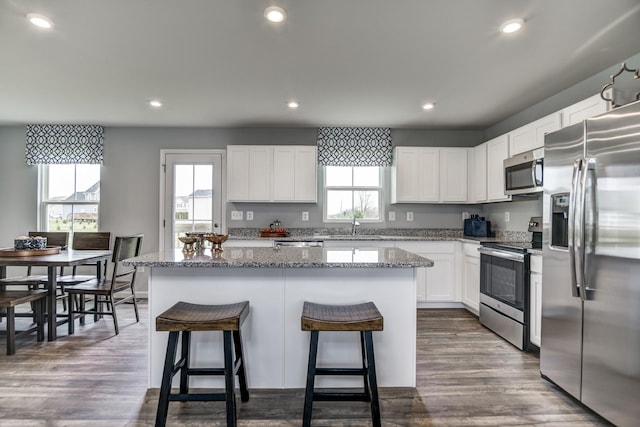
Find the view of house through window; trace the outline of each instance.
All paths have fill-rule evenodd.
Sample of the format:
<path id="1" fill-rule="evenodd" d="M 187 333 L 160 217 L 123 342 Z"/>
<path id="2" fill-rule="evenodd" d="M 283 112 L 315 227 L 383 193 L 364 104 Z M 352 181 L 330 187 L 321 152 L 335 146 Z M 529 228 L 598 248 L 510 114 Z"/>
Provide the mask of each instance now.
<path id="1" fill-rule="evenodd" d="M 52 164 L 40 166 L 41 182 L 41 222 L 40 229 L 44 231 L 72 231 L 89 232 L 98 230 L 100 191 L 100 164 Z"/>
<path id="2" fill-rule="evenodd" d="M 354 218 L 361 220 L 378 221 L 382 219 L 380 211 L 382 190 L 381 179 L 381 167 L 361 167 L 325 166 L 325 221 L 350 221 Z"/>

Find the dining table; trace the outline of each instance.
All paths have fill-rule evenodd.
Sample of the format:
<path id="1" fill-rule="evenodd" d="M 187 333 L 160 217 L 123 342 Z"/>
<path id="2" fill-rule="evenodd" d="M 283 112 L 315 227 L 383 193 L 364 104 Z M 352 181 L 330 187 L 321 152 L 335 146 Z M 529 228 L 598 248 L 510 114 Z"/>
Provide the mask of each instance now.
<path id="1" fill-rule="evenodd" d="M 47 337 L 48 341 L 55 341 L 57 338 L 57 302 L 56 298 L 57 278 L 57 273 L 58 267 L 70 267 L 79 266 L 85 264 L 96 264 L 96 277 L 102 277 L 102 262 L 108 260 L 112 253 L 110 250 L 78 250 L 68 249 L 52 254 L 22 256 L 0 256 L 0 279 L 6 278 L 7 271 L 7 267 L 11 266 L 22 267 L 47 267 L 47 283 L 46 287 L 47 293 L 46 309 L 47 331 Z"/>

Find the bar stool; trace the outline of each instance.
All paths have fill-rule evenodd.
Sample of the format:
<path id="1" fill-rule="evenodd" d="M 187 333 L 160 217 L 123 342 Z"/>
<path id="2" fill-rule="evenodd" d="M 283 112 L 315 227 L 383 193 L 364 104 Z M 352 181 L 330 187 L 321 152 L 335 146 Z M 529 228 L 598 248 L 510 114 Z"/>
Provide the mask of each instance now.
<path id="1" fill-rule="evenodd" d="M 249 301 L 223 305 L 203 305 L 178 302 L 156 318 L 156 331 L 169 331 L 169 336 L 155 424 L 157 426 L 165 426 L 170 401 L 226 401 L 226 410 L 227 426 L 236 426 L 235 375 L 238 375 L 242 402 L 247 402 L 249 398 L 240 330 L 241 325 L 249 314 Z M 224 368 L 189 368 L 191 331 L 223 331 Z M 218 393 L 189 393 L 189 379 L 190 375 L 225 375 L 225 391 Z M 180 393 L 171 393 L 172 378 L 180 371 Z M 181 359 L 174 363 L 176 355 L 179 335 L 181 331 Z M 235 348 L 235 361 L 232 352 L 232 341 Z"/>
<path id="2" fill-rule="evenodd" d="M 370 402 L 373 425 L 377 427 L 381 426 L 372 334 L 372 331 L 383 331 L 383 318 L 373 302 L 350 305 L 325 305 L 308 302 L 304 302 L 301 320 L 302 330 L 311 332 L 307 379 L 305 397 L 303 420 L 303 426 L 307 427 L 311 425 L 313 401 L 359 401 Z M 319 331 L 359 331 L 360 335 L 362 358 L 362 368 L 316 368 Z M 315 375 L 362 375 L 364 384 L 364 392 L 314 392 Z"/>

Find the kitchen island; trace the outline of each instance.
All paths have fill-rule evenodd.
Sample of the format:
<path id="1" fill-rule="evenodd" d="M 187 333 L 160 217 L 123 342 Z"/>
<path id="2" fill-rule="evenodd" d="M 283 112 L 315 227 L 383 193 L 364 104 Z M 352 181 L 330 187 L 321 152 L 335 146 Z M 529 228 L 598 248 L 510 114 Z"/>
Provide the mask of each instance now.
<path id="1" fill-rule="evenodd" d="M 210 250 L 200 255 L 185 255 L 181 251 L 150 254 L 126 260 L 125 264 L 149 268 L 149 388 L 159 388 L 168 334 L 155 332 L 155 317 L 178 301 L 205 304 L 223 304 L 249 300 L 251 311 L 241 330 L 247 363 L 249 388 L 303 388 L 305 383 L 310 333 L 302 332 L 300 318 L 304 301 L 328 304 L 348 304 L 373 301 L 384 317 L 384 331 L 374 333 L 376 363 L 379 385 L 383 387 L 416 387 L 416 268 L 433 266 L 431 260 L 397 248 L 324 248 L 320 247 L 248 248 L 229 248 L 220 254 L 212 256 Z M 361 362 L 358 334 L 323 332 L 320 336 L 319 365 L 337 364 L 357 367 Z M 192 366 L 222 366 L 222 333 L 201 332 L 192 335 Z M 361 379 L 352 377 L 325 378 L 317 379 L 317 387 L 347 387 L 361 385 Z M 203 378 L 193 379 L 194 387 L 222 387 L 222 378 Z"/>

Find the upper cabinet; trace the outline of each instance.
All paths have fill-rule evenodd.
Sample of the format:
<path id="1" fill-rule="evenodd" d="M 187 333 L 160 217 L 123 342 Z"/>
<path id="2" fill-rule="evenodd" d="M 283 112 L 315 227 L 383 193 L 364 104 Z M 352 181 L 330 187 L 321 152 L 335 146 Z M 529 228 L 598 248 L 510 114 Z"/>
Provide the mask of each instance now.
<path id="1" fill-rule="evenodd" d="M 560 112 L 556 112 L 528 124 L 508 133 L 509 143 L 509 154 L 511 156 L 538 148 L 543 147 L 545 134 L 561 129 L 561 116 Z"/>
<path id="2" fill-rule="evenodd" d="M 450 203 L 467 201 L 467 165 L 468 149 L 456 147 L 451 148 L 427 147 L 396 147 L 394 150 L 392 174 L 392 203 Z"/>
<path id="3" fill-rule="evenodd" d="M 504 134 L 487 142 L 487 201 L 492 202 L 503 201 L 507 201 L 511 200 L 511 196 L 505 195 L 505 185 L 504 168 L 503 161 L 509 157 L 509 140 L 508 135 Z"/>
<path id="4" fill-rule="evenodd" d="M 227 150 L 227 200 L 234 202 L 298 202 L 313 203 L 317 202 L 317 159 L 316 146 L 238 146 L 228 145 Z"/>
<path id="5" fill-rule="evenodd" d="M 483 143 L 469 150 L 468 195 L 468 203 L 483 203 L 487 201 L 487 143 Z"/>
<path id="6" fill-rule="evenodd" d="M 562 126 L 565 127 L 578 123 L 586 119 L 599 115 L 608 111 L 608 105 L 607 101 L 603 100 L 599 93 L 598 94 L 565 108 L 561 111 L 562 119 Z M 609 89 L 606 93 L 610 98 L 611 92 Z"/>

